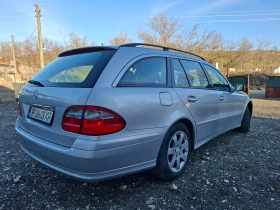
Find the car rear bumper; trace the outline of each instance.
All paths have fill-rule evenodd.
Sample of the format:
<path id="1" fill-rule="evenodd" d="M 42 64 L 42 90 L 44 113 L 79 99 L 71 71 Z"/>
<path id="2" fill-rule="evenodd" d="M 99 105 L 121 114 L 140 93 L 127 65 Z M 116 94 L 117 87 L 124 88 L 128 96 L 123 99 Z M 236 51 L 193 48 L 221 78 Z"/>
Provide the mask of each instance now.
<path id="1" fill-rule="evenodd" d="M 143 142 L 131 144 L 128 141 L 126 146 L 119 147 L 94 151 L 90 150 L 83 150 L 71 147 L 72 148 L 66 147 L 46 141 L 31 134 L 22 129 L 17 122 L 15 127 L 19 142 L 19 144 L 24 151 L 34 159 L 51 168 L 82 181 L 99 181 L 109 179 L 123 175 L 129 174 L 154 167 L 156 164 L 156 159 L 159 148 L 161 144 L 161 134 L 150 133 L 150 139 L 147 141 L 147 134 Z M 96 141 L 88 141 L 89 148 L 96 148 L 91 144 L 100 144 L 102 140 Z"/>

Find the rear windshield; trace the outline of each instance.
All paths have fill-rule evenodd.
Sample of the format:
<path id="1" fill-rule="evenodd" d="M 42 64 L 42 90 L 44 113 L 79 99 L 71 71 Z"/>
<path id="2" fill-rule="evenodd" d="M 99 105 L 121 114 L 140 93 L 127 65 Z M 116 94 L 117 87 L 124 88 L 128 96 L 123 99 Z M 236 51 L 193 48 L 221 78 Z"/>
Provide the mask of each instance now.
<path id="1" fill-rule="evenodd" d="M 49 64 L 36 74 L 32 79 L 41 82 L 44 86 L 51 87 L 93 87 L 103 70 L 115 52 L 117 50 L 105 50 L 107 51 L 102 51 L 71 55 L 58 58 Z"/>
<path id="2" fill-rule="evenodd" d="M 276 76 L 272 77 L 269 77 L 267 85 L 267 87 L 280 87 L 280 76 Z"/>

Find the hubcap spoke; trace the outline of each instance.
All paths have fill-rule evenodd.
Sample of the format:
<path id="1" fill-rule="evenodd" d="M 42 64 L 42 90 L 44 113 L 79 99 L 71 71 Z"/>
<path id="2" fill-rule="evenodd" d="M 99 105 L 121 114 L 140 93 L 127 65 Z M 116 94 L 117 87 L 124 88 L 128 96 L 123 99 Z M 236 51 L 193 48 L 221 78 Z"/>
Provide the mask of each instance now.
<path id="1" fill-rule="evenodd" d="M 185 149 L 187 152 L 188 150 L 188 143 L 186 142 L 183 144 L 182 145 L 180 151 L 181 152 Z"/>
<path id="2" fill-rule="evenodd" d="M 175 134 L 172 138 L 173 142 L 174 142 L 174 146 L 177 147 L 178 143 L 178 140 L 176 135 Z"/>
<path id="3" fill-rule="evenodd" d="M 175 148 L 169 148 L 168 151 L 168 155 L 174 154 L 175 152 Z"/>
<path id="4" fill-rule="evenodd" d="M 179 144 L 181 147 L 185 134 L 183 132 L 180 132 Z"/>
<path id="5" fill-rule="evenodd" d="M 169 165 L 171 165 L 169 166 L 173 168 L 173 167 L 176 160 L 176 156 L 174 155 L 172 158 L 172 159 Z"/>
<path id="6" fill-rule="evenodd" d="M 180 157 L 184 162 L 187 160 L 187 156 L 183 154 L 181 154 Z"/>
<path id="7" fill-rule="evenodd" d="M 179 172 L 180 166 L 180 159 L 181 158 L 177 157 L 176 162 L 176 168 Z"/>

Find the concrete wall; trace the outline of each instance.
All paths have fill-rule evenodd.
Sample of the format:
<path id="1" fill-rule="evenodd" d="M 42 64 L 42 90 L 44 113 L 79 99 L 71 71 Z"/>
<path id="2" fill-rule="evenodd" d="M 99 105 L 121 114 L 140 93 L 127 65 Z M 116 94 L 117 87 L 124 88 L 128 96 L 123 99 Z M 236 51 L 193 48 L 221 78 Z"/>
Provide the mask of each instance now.
<path id="1" fill-rule="evenodd" d="M 18 99 L 18 96 L 20 91 L 23 87 L 25 84 L 26 83 L 13 83 L 14 86 L 15 98 Z"/>
<path id="2" fill-rule="evenodd" d="M 7 76 L 8 72 L 11 72 L 13 70 L 9 67 L 11 66 L 3 65 L 0 64 L 0 77 L 4 77 Z"/>
<path id="3" fill-rule="evenodd" d="M 15 94 L 13 82 L 4 80 L 5 79 L 0 79 L 0 103 L 16 102 L 14 101 L 16 101 L 15 96 Z"/>

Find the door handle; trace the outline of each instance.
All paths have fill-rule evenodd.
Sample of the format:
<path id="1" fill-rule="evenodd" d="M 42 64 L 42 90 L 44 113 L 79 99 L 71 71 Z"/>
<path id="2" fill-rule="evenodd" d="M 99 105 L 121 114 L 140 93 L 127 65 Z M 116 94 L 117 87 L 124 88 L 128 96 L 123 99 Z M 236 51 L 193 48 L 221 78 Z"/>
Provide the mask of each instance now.
<path id="1" fill-rule="evenodd" d="M 197 98 L 194 96 L 188 96 L 187 100 L 192 103 L 193 103 L 197 102 Z"/>
<path id="2" fill-rule="evenodd" d="M 225 100 L 224 96 L 220 96 L 220 101 L 225 101 Z"/>

